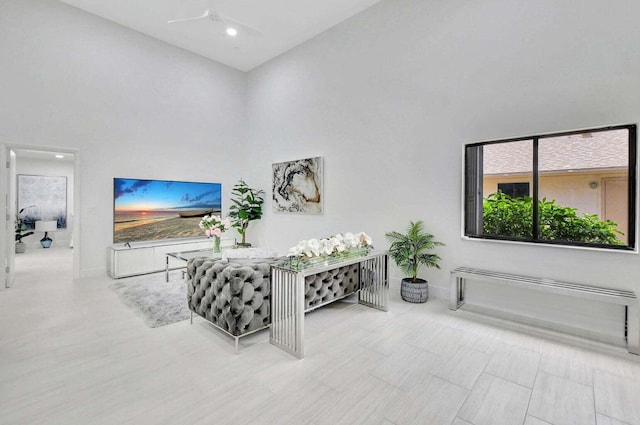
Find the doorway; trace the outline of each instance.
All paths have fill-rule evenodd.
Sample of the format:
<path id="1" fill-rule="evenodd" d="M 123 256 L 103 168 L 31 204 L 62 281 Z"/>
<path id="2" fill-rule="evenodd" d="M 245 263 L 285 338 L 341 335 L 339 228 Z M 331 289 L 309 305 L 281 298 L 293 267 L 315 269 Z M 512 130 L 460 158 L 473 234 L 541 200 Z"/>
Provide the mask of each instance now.
<path id="1" fill-rule="evenodd" d="M 11 287 L 14 282 L 20 282 L 19 278 L 25 270 L 30 270 L 46 256 L 55 256 L 57 262 L 70 262 L 62 265 L 72 271 L 74 280 L 79 278 L 78 210 L 79 200 L 79 153 L 72 149 L 37 148 L 13 145 L 6 147 L 7 167 L 6 188 L 7 212 L 13 212 L 12 216 L 7 215 L 7 237 L 11 242 L 6 245 L 6 262 L 5 287 Z M 24 220 L 24 228 L 29 228 L 21 233 L 26 236 L 21 238 L 24 243 L 18 251 L 25 249 L 24 253 L 15 253 L 14 244 L 17 223 L 20 219 Z M 47 207 L 54 201 L 59 204 L 57 210 L 64 210 L 53 219 L 38 219 L 39 216 L 45 217 Z M 31 184 L 41 184 L 37 189 L 42 191 L 42 202 L 33 202 L 35 193 Z M 56 184 L 55 191 L 48 188 L 49 181 Z M 57 193 L 56 197 L 48 197 L 53 192 Z"/>

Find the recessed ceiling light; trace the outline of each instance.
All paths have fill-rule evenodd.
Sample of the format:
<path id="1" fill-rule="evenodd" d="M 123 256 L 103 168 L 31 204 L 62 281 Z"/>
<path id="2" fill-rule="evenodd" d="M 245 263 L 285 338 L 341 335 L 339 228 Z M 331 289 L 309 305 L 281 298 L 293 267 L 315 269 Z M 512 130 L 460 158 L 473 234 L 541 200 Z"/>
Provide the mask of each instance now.
<path id="1" fill-rule="evenodd" d="M 65 158 L 64 157 L 64 155 L 60 154 L 56 154 L 55 157 L 59 159 Z"/>
<path id="2" fill-rule="evenodd" d="M 237 34 L 237 30 L 235 28 L 231 27 L 227 27 L 226 32 L 227 35 L 233 37 L 235 37 Z"/>

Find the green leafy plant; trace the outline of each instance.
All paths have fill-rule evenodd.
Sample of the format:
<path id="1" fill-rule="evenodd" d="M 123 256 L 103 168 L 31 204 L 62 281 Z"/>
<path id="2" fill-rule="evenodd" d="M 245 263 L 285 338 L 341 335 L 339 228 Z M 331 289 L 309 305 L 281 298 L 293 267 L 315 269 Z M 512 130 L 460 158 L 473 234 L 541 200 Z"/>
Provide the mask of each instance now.
<path id="1" fill-rule="evenodd" d="M 623 243 L 616 236 L 622 234 L 614 221 L 603 221 L 595 214 L 586 214 L 578 215 L 577 209 L 558 205 L 554 201 L 544 198 L 538 202 L 538 212 L 539 222 L 538 237 L 542 240 L 556 240 L 618 245 Z M 499 191 L 486 197 L 483 202 L 483 234 L 493 236 L 504 236 L 529 239 L 533 238 L 533 200 L 529 197 L 513 198 Z"/>
<path id="2" fill-rule="evenodd" d="M 31 235 L 35 232 L 28 230 L 25 226 L 25 220 L 23 220 L 22 215 L 25 209 L 30 208 L 31 207 L 26 207 L 19 210 L 20 211 L 16 214 L 15 235 L 15 242 L 22 242 L 23 238 Z"/>
<path id="3" fill-rule="evenodd" d="M 257 220 L 262 217 L 262 206 L 264 202 L 264 191 L 251 188 L 241 179 L 234 187 L 231 193 L 231 197 L 232 204 L 229 208 L 229 216 L 232 220 L 232 226 L 236 228 L 238 232 L 242 236 L 242 240 L 239 246 L 250 246 L 246 241 L 246 231 L 248 226 L 251 221 Z"/>
<path id="4" fill-rule="evenodd" d="M 532 238 L 533 208 L 532 198 L 528 197 L 518 198 L 512 198 L 500 191 L 491 195 L 483 200 L 483 234 L 495 236 L 508 236 L 516 238 Z"/>
<path id="5" fill-rule="evenodd" d="M 389 254 L 403 273 L 410 278 L 412 283 L 418 283 L 417 275 L 421 266 L 440 268 L 439 263 L 441 259 L 437 254 L 427 252 L 427 250 L 431 250 L 438 246 L 443 246 L 444 244 L 434 240 L 434 236 L 424 231 L 423 221 L 415 222 L 411 221 L 407 229 L 407 233 L 403 234 L 395 231 L 387 232 L 385 235 L 391 243 L 389 250 Z"/>

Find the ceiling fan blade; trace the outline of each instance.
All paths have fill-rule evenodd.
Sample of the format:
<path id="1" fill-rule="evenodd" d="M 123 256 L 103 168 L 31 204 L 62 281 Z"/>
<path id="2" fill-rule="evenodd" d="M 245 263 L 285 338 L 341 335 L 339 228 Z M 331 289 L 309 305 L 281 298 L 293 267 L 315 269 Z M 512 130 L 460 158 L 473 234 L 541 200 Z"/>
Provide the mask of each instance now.
<path id="1" fill-rule="evenodd" d="M 204 19 L 209 17 L 210 13 L 210 9 L 207 9 L 202 15 L 191 17 L 176 19 L 167 21 L 167 23 L 175 23 L 192 21 Z"/>

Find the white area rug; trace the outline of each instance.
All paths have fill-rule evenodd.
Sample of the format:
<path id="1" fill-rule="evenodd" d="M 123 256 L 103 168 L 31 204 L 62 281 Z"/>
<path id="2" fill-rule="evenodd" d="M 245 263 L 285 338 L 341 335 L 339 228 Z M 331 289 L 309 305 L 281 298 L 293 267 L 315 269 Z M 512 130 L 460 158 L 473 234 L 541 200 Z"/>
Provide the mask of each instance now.
<path id="1" fill-rule="evenodd" d="M 154 328 L 161 327 L 176 322 L 188 319 L 190 315 L 187 303 L 185 281 L 180 278 L 180 274 L 170 274 L 170 281 L 165 283 L 165 274 L 163 272 L 142 276 L 118 280 L 111 284 L 110 288 L 117 293 L 126 305 L 135 310 L 137 314 L 141 316 L 149 327 Z"/>

